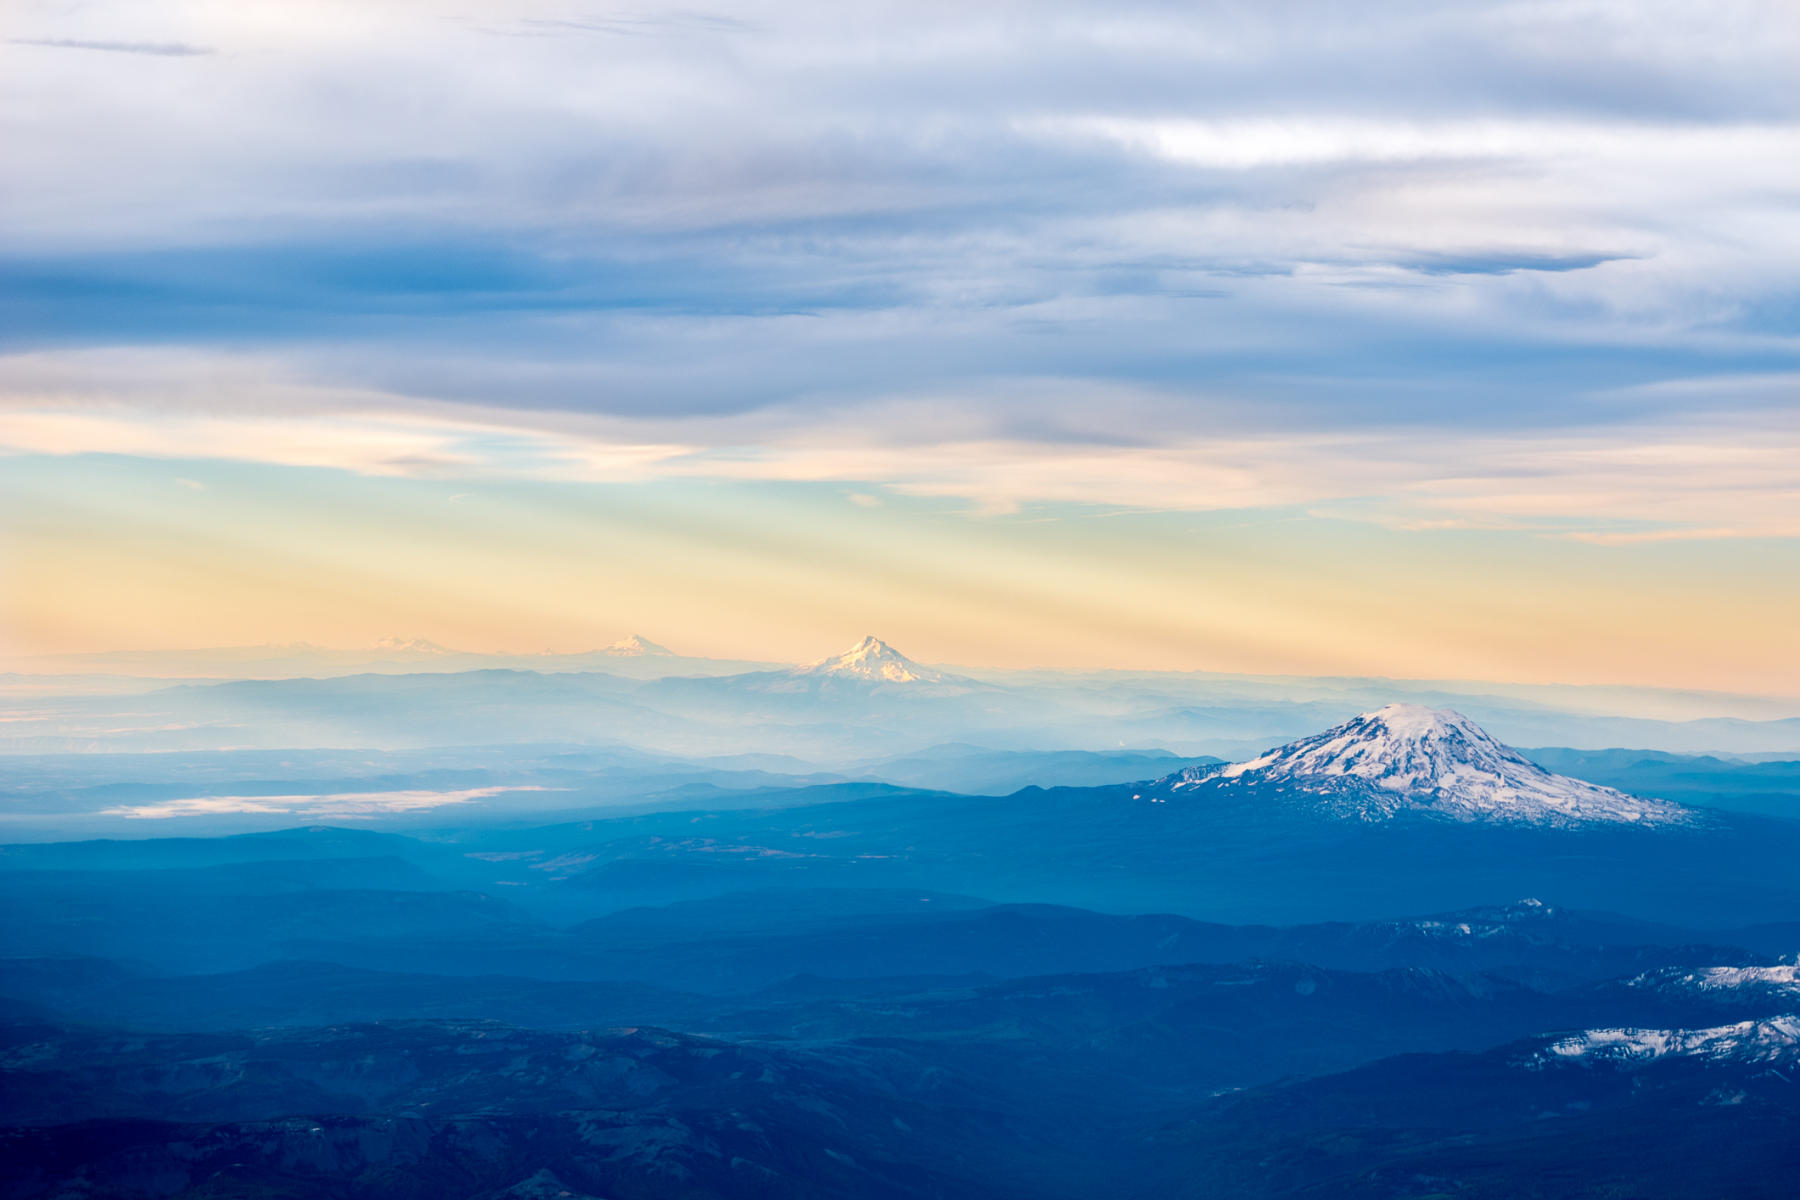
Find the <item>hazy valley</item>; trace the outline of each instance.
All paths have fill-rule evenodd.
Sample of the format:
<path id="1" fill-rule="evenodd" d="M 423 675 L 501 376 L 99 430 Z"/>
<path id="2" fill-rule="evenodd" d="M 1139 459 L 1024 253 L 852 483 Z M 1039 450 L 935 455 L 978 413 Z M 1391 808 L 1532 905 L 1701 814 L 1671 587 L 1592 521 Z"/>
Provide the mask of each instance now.
<path id="1" fill-rule="evenodd" d="M 1277 700 L 1274 682 L 1196 677 L 986 681 L 917 664 L 873 639 L 812 667 L 694 674 L 443 672 L 136 686 L 134 719 L 218 733 L 228 714 L 263 749 L 154 749 L 143 725 L 118 725 L 77 752 L 41 752 L 45 731 L 119 703 L 119 690 L 32 699 L 10 757 L 0 874 L 7 1195 L 597 1196 L 1520 1195 L 1691 1195 L 1693 1140 L 1733 1132 L 1732 1195 L 1780 1194 L 1766 1172 L 1797 1144 L 1800 990 L 1800 764 L 1769 758 L 1580 748 L 1619 724 L 1538 701 L 1468 696 L 1506 721 L 1562 732 L 1561 747 L 1517 752 L 1460 712 L 1403 702 L 1345 711 L 1371 684 L 1319 683 Z M 1654 724 L 1637 727 L 1781 743 L 1782 721 Z M 682 758 L 672 746 L 732 729 L 732 757 Z M 1523 1148 L 1558 1173 L 1552 1191 L 1499 1164 Z M 1286 731 L 1328 709 L 1330 728 L 1288 740 Z M 1190 736 L 1158 745 L 1128 732 L 1180 727 Z M 347 727 L 380 747 L 332 746 Z"/>

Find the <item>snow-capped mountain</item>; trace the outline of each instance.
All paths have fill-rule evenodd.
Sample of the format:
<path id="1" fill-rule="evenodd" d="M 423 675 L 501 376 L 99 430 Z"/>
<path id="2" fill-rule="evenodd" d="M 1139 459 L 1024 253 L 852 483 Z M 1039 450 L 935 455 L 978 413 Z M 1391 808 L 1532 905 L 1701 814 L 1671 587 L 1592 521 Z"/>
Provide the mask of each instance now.
<path id="1" fill-rule="evenodd" d="M 601 648 L 598 653 L 616 657 L 633 657 L 672 656 L 672 651 L 637 634 L 633 634 Z"/>
<path id="2" fill-rule="evenodd" d="M 1468 821 L 1505 821 L 1542 824 L 1605 822 L 1647 824 L 1692 823 L 1692 811 L 1670 802 L 1641 798 L 1546 771 L 1496 740 L 1460 713 L 1394 703 L 1316 735 L 1271 750 L 1250 760 L 1219 767 L 1192 768 L 1163 782 L 1171 793 L 1200 786 L 1271 787 L 1318 795 L 1346 815 L 1378 820 L 1410 810 Z"/>
<path id="3" fill-rule="evenodd" d="M 885 683 L 957 683 L 962 681 L 956 677 L 920 665 L 873 636 L 866 636 L 846 653 L 824 658 L 795 672 L 802 676 L 846 678 Z"/>

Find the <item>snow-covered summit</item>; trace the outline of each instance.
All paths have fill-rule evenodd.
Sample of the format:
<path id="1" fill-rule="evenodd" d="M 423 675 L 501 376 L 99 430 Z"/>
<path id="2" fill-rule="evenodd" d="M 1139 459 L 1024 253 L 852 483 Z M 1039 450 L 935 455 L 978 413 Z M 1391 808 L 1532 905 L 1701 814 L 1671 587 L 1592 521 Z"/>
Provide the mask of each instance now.
<path id="1" fill-rule="evenodd" d="M 827 657 L 799 670 L 799 675 L 843 677 L 883 683 L 955 682 L 953 677 L 920 665 L 873 636 L 865 636 L 859 643 L 843 654 Z"/>
<path id="2" fill-rule="evenodd" d="M 1491 820 L 1549 824 L 1620 822 L 1647 824 L 1685 823 L 1693 819 L 1688 810 L 1668 802 L 1645 799 L 1549 772 L 1502 744 L 1460 713 L 1407 704 L 1391 704 L 1313 736 L 1278 747 L 1250 760 L 1221 767 L 1192 768 L 1169 781 L 1171 791 L 1211 781 L 1247 786 L 1278 786 L 1331 798 L 1337 807 L 1365 819 L 1380 819 L 1405 811 L 1425 811 L 1466 821 Z"/>
<path id="3" fill-rule="evenodd" d="M 671 656 L 672 651 L 637 634 L 633 634 L 601 648 L 599 652 L 608 656 L 623 657 Z"/>

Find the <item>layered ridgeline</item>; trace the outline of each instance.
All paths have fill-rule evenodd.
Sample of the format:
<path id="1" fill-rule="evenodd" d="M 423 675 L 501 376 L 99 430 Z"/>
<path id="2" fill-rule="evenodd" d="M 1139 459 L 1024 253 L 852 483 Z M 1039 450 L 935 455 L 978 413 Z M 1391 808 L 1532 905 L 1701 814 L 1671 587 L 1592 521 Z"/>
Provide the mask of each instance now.
<path id="1" fill-rule="evenodd" d="M 1341 720 L 1345 713 L 1401 697 L 1465 709 L 1518 745 L 1562 747 L 1563 761 L 1610 771 L 1603 784 L 1638 779 L 1691 796 L 1694 769 L 1754 787 L 1769 810 L 1800 813 L 1800 767 L 1790 764 L 1642 762 L 1647 751 L 1596 750 L 1592 747 L 1657 747 L 1660 751 L 1800 754 L 1800 717 L 1665 719 L 1605 717 L 1569 708 L 1552 693 L 1541 702 L 1364 680 L 1312 683 L 1167 672 L 975 671 L 970 674 L 923 664 L 873 635 L 824 658 L 794 664 L 717 660 L 682 654 L 635 635 L 583 653 L 474 654 L 415 638 L 391 637 L 356 651 L 303 646 L 48 660 L 32 668 L 75 672 L 6 676 L 21 701 L 0 715 L 0 750 L 12 755 L 165 752 L 206 755 L 220 750 L 431 749 L 569 744 L 696 760 L 746 754 L 792 756 L 794 769 L 846 773 L 884 759 L 929 754 L 949 742 L 997 752 L 1037 754 L 1166 747 L 1234 758 Z M 1774 702 L 1744 702 L 1746 712 L 1780 713 Z M 951 777 L 948 786 L 967 793 L 983 785 Z"/>
<path id="2" fill-rule="evenodd" d="M 552 921 L 570 921 L 634 904 L 659 904 L 767 888 L 897 888 L 1242 923 L 1370 919 L 1510 903 L 1526 896 L 1677 924 L 1724 927 L 1800 919 L 1800 822 L 1681 807 L 1545 772 L 1455 715 L 1390 706 L 1238 764 L 1198 766 L 1139 783 L 1024 789 L 1005 795 L 963 795 L 858 782 L 719 793 L 658 812 L 523 826 L 465 828 L 453 844 L 395 838 L 409 861 L 466 889 L 496 895 Z M 904 695 L 945 686 L 921 680 L 851 685 Z M 875 652 L 828 668 L 885 672 L 888 656 Z M 50 854 L 20 847 L 2 853 L 24 864 Z M 396 854 L 386 842 L 363 853 Z"/>
<path id="3" fill-rule="evenodd" d="M 845 782 L 624 817 L 438 829 L 430 837 L 319 827 L 240 836 L 0 846 L 0 1200 L 53 1200 L 67 1195 L 485 1200 L 632 1196 L 1052 1200 L 1091 1196 L 1198 1197 L 1786 1197 L 1800 1128 L 1799 925 L 1800 823 L 1700 813 L 1544 772 L 1455 714 L 1391 706 L 1237 764 L 1165 773 L 1154 783 L 966 795 Z M 834 695 L 910 696 L 941 686 L 876 642 L 816 668 Z"/>
<path id="4" fill-rule="evenodd" d="M 1461 821 L 1494 821 L 1557 825 L 1597 822 L 1622 822 L 1649 825 L 1688 824 L 1700 819 L 1694 811 L 1667 801 L 1647 799 L 1546 771 L 1498 741 L 1460 713 L 1406 704 L 1391 704 L 1320 733 L 1268 751 L 1252 759 L 1219 767 L 1191 767 L 1156 782 L 1160 794 L 1179 794 L 1206 784 L 1275 793 L 1292 792 L 1315 798 L 1323 809 L 1364 820 L 1382 820 L 1404 813 L 1428 814 Z"/>
<path id="5" fill-rule="evenodd" d="M 1455 713 L 1395 704 L 1236 764 L 1192 766 L 1148 782 L 1094 787 L 1028 788 L 1006 796 L 969 796 L 871 787 L 804 789 L 781 796 L 779 809 L 672 814 L 584 826 L 579 847 L 543 848 L 543 864 L 576 863 L 568 872 L 521 866 L 522 878 L 657 903 L 752 887 L 916 887 L 1009 900 L 1067 903 L 1118 911 L 1161 911 L 1224 921 L 1302 921 L 1450 910 L 1538 895 L 1651 919 L 1724 925 L 1800 918 L 1800 884 L 1791 865 L 1800 850 L 1800 823 L 1697 809 L 1626 793 L 1543 770 Z M 864 656 L 823 664 L 823 671 L 887 671 L 883 648 L 870 644 Z M 943 685 L 922 681 L 875 684 L 899 693 Z M 541 849 L 508 843 L 507 853 Z"/>
<path id="6" fill-rule="evenodd" d="M 1679 806 L 1546 772 L 1456 715 L 1397 706 L 1381 709 L 1237 764 L 1170 768 L 1154 781 L 967 795 L 857 781 L 725 791 L 701 775 L 663 811 L 609 817 L 580 806 L 586 796 L 548 768 L 526 782 L 568 806 L 570 819 L 554 824 L 466 825 L 452 843 L 362 833 L 367 855 L 394 856 L 464 889 L 499 896 L 547 920 L 571 921 L 634 904 L 659 904 L 765 888 L 898 888 L 1234 922 L 1288 922 L 1380 918 L 1509 903 L 1527 895 L 1654 920 L 1721 927 L 1800 919 L 1800 822 Z M 808 675 L 805 668 L 754 677 L 766 696 L 808 705 L 825 696 L 887 695 L 902 718 L 918 696 L 957 685 L 886 676 L 927 670 L 870 643 Z M 16 847 L 0 851 L 19 864 L 85 860 L 87 854 Z M 137 842 L 98 845 L 93 854 L 164 866 Z M 236 784 L 209 803 L 266 803 L 279 799 Z M 844 736 L 856 737 L 855 707 L 845 700 Z M 238 839 L 190 845 L 223 854 Z M 716 689 L 720 680 L 693 680 L 683 685 Z M 448 824 L 460 807 L 436 810 Z M 972 709 L 986 693 L 964 693 Z"/>

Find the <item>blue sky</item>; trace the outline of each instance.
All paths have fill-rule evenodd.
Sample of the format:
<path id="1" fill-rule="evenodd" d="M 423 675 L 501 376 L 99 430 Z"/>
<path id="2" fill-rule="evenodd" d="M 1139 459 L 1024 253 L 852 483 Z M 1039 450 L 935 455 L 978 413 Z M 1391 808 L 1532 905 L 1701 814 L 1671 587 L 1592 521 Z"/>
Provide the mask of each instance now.
<path id="1" fill-rule="evenodd" d="M 1789 3 L 744 4 L 721 10 L 583 3 L 16 4 L 0 23 L 0 115 L 9 149 L 0 206 L 0 449 L 53 466 L 29 479 L 36 505 L 73 505 L 103 455 L 169 464 L 230 463 L 418 484 L 557 487 L 642 486 L 644 496 L 817 495 L 788 520 L 828 573 L 837 507 L 932 503 L 967 520 L 1088 522 L 1066 551 L 1077 567 L 1120 512 L 1267 519 L 1275 553 L 1296 576 L 1343 522 L 1405 536 L 1456 533 L 1470 562 L 1503 535 L 1509 571 L 1554 591 L 1570 541 L 1675 588 L 1685 559 L 1664 544 L 1713 541 L 1764 607 L 1793 590 L 1800 487 L 1800 16 Z M 64 649 L 160 632 L 64 628 L 15 612 L 10 643 Z M 1180 664 L 1204 666 L 1231 628 L 1195 629 Z M 958 652 L 977 640 L 963 615 L 919 631 Z M 116 516 L 93 509 L 61 536 L 98 545 Z M 1389 548 L 1396 580 L 1422 584 L 1419 555 Z M 603 633 L 604 613 L 554 626 L 565 641 Z M 663 512 L 693 532 L 712 518 L 703 500 Z M 658 640 L 728 641 L 701 623 Z M 37 536 L 13 527 L 19 561 Z"/>

